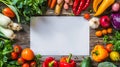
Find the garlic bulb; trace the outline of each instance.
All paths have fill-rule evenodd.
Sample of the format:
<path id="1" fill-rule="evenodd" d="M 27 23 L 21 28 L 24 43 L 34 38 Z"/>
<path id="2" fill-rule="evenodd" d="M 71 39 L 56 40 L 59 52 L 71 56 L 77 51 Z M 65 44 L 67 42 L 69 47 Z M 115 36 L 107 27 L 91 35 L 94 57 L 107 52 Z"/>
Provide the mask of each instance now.
<path id="1" fill-rule="evenodd" d="M 94 17 L 89 20 L 89 24 L 92 29 L 94 29 L 98 28 L 100 24 L 99 19 L 100 18 Z"/>

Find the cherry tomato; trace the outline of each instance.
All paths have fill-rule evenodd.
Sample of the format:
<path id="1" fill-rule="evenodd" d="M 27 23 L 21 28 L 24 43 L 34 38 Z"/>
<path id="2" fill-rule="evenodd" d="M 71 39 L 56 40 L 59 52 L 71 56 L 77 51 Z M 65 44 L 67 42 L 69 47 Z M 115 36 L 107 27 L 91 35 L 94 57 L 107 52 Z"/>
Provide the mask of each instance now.
<path id="1" fill-rule="evenodd" d="M 85 13 L 84 16 L 85 19 L 89 20 L 90 18 L 90 14 L 89 13 Z"/>
<path id="2" fill-rule="evenodd" d="M 11 18 L 15 17 L 15 13 L 8 7 L 7 7 L 3 9 L 2 12 L 5 16 L 7 16 Z"/>
<path id="3" fill-rule="evenodd" d="M 35 61 L 33 61 L 30 63 L 30 67 L 37 67 L 37 65 Z"/>
<path id="4" fill-rule="evenodd" d="M 107 44 L 106 46 L 106 50 L 109 52 L 111 52 L 113 48 L 113 44 Z"/>
<path id="5" fill-rule="evenodd" d="M 14 48 L 14 52 L 18 53 L 19 54 L 20 54 L 22 50 L 21 46 L 17 45 L 15 45 Z"/>
<path id="6" fill-rule="evenodd" d="M 25 63 L 21 66 L 24 67 L 29 67 L 31 66 L 27 63 Z"/>
<path id="7" fill-rule="evenodd" d="M 20 59 L 19 57 L 17 61 L 19 65 L 21 65 L 25 63 L 25 61 L 21 56 Z"/>
<path id="8" fill-rule="evenodd" d="M 12 52 L 11 54 L 11 58 L 14 60 L 18 58 L 18 54 L 16 52 Z"/>

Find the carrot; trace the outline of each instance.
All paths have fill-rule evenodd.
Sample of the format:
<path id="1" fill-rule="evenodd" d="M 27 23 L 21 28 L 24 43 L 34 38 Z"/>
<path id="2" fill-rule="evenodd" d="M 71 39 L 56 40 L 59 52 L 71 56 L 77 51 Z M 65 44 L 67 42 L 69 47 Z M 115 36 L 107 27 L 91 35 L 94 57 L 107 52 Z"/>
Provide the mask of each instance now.
<path id="1" fill-rule="evenodd" d="M 52 0 L 50 7 L 52 9 L 55 7 L 57 0 Z"/>
<path id="2" fill-rule="evenodd" d="M 48 7 L 50 7 L 51 3 L 52 0 L 48 0 Z"/>

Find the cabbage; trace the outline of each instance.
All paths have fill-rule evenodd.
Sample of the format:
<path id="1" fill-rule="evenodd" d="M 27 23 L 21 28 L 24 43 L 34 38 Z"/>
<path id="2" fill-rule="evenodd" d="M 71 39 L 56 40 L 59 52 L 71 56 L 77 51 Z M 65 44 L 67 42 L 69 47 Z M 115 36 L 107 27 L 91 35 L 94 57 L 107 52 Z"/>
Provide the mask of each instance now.
<path id="1" fill-rule="evenodd" d="M 111 19 L 113 27 L 117 30 L 120 30 L 120 13 L 112 13 L 111 15 Z"/>

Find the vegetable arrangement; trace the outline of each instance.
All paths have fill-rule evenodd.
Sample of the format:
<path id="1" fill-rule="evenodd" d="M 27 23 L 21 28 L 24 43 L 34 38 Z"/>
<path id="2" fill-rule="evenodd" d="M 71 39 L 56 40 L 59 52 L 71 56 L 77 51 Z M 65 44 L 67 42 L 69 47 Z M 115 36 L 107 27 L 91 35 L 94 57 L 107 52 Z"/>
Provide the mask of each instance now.
<path id="1" fill-rule="evenodd" d="M 29 67 L 40 67 L 40 61 L 39 60 L 41 57 L 39 54 L 35 56 L 33 57 L 35 58 L 31 57 L 31 51 L 33 51 L 28 48 L 25 48 L 23 51 L 22 48 L 18 45 L 13 46 L 13 42 L 11 40 L 5 39 L 1 39 L 0 44 L 0 51 L 1 49 L 0 54 L 0 59 L 1 57 L 0 62 L 0 67 L 22 67 L 20 66 L 25 67 L 26 67 L 27 64 Z M 27 58 L 33 58 L 30 60 L 26 59 L 25 56 L 27 56 Z M 20 56 L 21 53 L 23 53 L 26 52 L 26 54 Z M 24 51 L 25 50 L 27 51 Z"/>
<path id="2" fill-rule="evenodd" d="M 29 48 L 22 49 L 19 45 L 12 46 L 13 42 L 11 40 L 15 39 L 16 35 L 17 36 L 14 32 L 15 31 L 20 31 L 22 28 L 20 24 L 19 23 L 20 23 L 29 24 L 30 18 L 31 16 L 38 15 L 45 15 L 43 14 L 47 11 L 47 7 L 54 11 L 55 15 L 59 15 L 61 14 L 63 9 L 67 11 L 67 10 L 71 9 L 69 7 L 73 8 L 72 9 L 72 12 L 77 16 L 79 15 L 89 7 L 91 0 L 33 0 L 9 0 L 0 0 L 0 2 L 4 3 L 7 7 L 5 7 L 2 11 L 2 15 L 0 12 L 0 37 L 1 35 L 0 42 L 0 67 L 40 67 L 40 60 L 38 60 L 42 57 L 39 55 L 35 55 L 33 51 Z M 90 28 L 96 30 L 95 35 L 99 38 L 103 38 L 104 44 L 96 44 L 94 48 L 91 51 L 91 57 L 88 57 L 81 61 L 79 64 L 80 67 L 92 67 L 91 62 L 92 61 L 94 61 L 98 63 L 98 67 L 108 67 L 112 66 L 113 67 L 118 67 L 114 64 L 110 62 L 112 61 L 114 62 L 120 61 L 120 31 L 119 33 L 120 27 L 120 6 L 119 2 L 115 2 L 115 0 L 93 0 L 93 6 L 92 6 L 94 13 L 93 17 L 91 16 L 91 12 L 85 13 L 84 14 L 84 18 L 89 21 Z M 71 60 L 72 54 L 68 55 L 70 56 L 60 58 L 60 61 L 58 61 L 53 57 L 47 57 L 42 64 L 42 67 L 76 67 L 76 63 L 72 58 Z M 111 9 L 110 14 L 110 15 L 105 14 L 103 13 L 107 12 L 107 9 Z M 16 17 L 17 17 L 17 21 L 18 23 L 13 22 L 14 21 L 10 20 Z M 110 59 L 110 61 L 108 60 L 106 59 Z"/>
<path id="3" fill-rule="evenodd" d="M 29 0 L 3 0 L 5 1 L 1 0 L 0 1 L 1 2 L 8 6 L 9 7 L 10 9 L 8 9 L 4 9 L 3 12 L 4 14 L 9 16 L 9 13 L 11 17 L 12 16 L 13 18 L 14 14 L 15 14 L 17 18 L 18 22 L 18 23 L 22 23 L 26 24 L 30 22 L 30 16 L 37 15 L 42 15 L 45 11 L 46 13 L 47 7 L 47 0 L 33 0 L 35 1 L 31 0 L 27 1 Z M 11 10 L 14 12 L 10 12 L 10 10 L 11 9 Z"/>

